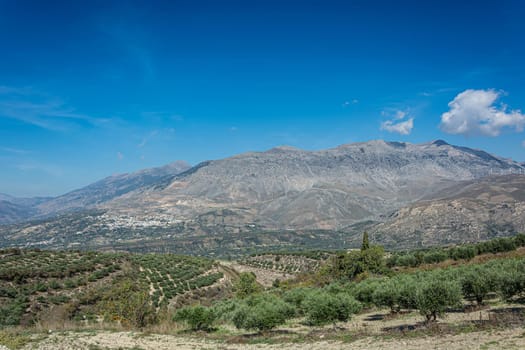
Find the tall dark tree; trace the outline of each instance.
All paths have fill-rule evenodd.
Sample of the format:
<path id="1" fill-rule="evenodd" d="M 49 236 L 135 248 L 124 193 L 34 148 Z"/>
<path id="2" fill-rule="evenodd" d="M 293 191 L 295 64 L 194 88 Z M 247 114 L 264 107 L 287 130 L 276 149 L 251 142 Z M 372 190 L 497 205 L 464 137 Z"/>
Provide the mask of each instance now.
<path id="1" fill-rule="evenodd" d="M 368 235 L 369 234 L 365 231 L 363 235 L 361 250 L 362 251 L 368 250 L 370 247 Z"/>

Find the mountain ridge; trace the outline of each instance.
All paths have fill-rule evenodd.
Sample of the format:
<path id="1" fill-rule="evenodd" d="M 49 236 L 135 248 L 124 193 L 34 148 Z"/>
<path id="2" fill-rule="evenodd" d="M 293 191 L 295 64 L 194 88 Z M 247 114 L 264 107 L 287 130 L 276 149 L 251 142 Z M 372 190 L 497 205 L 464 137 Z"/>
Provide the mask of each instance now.
<path id="1" fill-rule="evenodd" d="M 520 163 L 493 155 L 484 151 L 451 145 L 441 139 L 419 144 L 391 141 L 374 140 L 366 142 L 345 144 L 330 149 L 311 151 L 282 146 L 259 152 L 247 152 L 222 159 L 205 161 L 191 167 L 145 169 L 136 173 L 108 178 L 38 205 L 40 215 L 32 216 L 44 220 L 0 228 L 0 241 L 59 246 L 71 244 L 111 247 L 139 246 L 164 242 L 174 249 L 180 249 L 177 242 L 199 245 L 202 250 L 223 245 L 236 249 L 254 240 L 260 244 L 284 244 L 280 238 L 315 245 L 313 237 L 318 237 L 324 246 L 331 246 L 330 237 L 337 237 L 338 242 L 352 243 L 363 228 L 373 230 L 390 220 L 388 215 L 444 191 L 463 181 L 478 181 L 493 174 L 525 172 Z M 265 232 L 275 232 L 276 236 L 265 235 L 261 236 Z M 76 212 L 72 215 L 55 215 Z"/>

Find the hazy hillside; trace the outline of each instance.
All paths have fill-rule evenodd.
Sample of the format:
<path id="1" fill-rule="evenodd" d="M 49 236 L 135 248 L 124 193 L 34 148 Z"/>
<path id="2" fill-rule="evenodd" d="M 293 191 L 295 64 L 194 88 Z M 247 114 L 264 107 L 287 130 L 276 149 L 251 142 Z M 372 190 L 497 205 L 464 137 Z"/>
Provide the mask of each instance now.
<path id="1" fill-rule="evenodd" d="M 61 213 L 78 210 L 85 210 L 126 193 L 137 189 L 141 187 L 154 185 L 166 181 L 170 181 L 175 175 L 184 171 L 190 168 L 189 164 L 183 161 L 177 161 L 161 167 L 141 170 L 133 173 L 119 174 L 105 178 L 99 181 L 82 188 L 54 198 L 48 197 L 24 198 L 17 198 L 0 193 L 0 224 L 9 224 L 19 222 L 30 219 L 52 216 Z"/>
<path id="2" fill-rule="evenodd" d="M 0 194 L 0 224 L 9 224 L 17 222 L 26 220 L 34 216 L 37 212 L 36 206 L 50 199 L 46 197 L 24 198 L 20 198 L 14 197 L 4 194 Z"/>
<path id="3" fill-rule="evenodd" d="M 71 210 L 85 209 L 112 199 L 142 187 L 153 185 L 160 182 L 169 180 L 174 176 L 190 168 L 189 164 L 183 161 L 178 161 L 161 167 L 146 169 L 132 173 L 120 174 L 108 177 L 82 188 L 52 199 L 41 204 L 38 207 L 39 214 L 46 215 Z"/>

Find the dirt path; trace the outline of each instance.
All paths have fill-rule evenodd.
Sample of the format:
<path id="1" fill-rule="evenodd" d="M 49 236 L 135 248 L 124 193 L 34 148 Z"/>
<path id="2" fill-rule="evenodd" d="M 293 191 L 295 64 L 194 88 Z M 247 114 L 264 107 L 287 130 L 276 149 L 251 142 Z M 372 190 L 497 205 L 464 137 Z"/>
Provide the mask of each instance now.
<path id="1" fill-rule="evenodd" d="M 388 339 L 383 339 L 376 337 L 369 337 L 346 343 L 335 341 L 320 341 L 306 343 L 266 344 L 229 344 L 194 338 L 165 335 L 143 335 L 139 333 L 127 332 L 108 332 L 102 331 L 94 333 L 80 332 L 72 332 L 51 334 L 48 338 L 38 343 L 30 343 L 23 350 L 74 350 L 111 349 L 178 350 L 210 349 L 235 350 L 245 349 L 250 350 L 275 350 L 285 348 L 291 350 L 331 350 L 342 349 L 373 350 L 392 349 L 407 350 L 430 349 L 457 350 L 472 349 L 525 349 L 525 327 L 501 331 L 464 333 L 455 335 L 448 335 L 414 338 L 403 337 Z"/>

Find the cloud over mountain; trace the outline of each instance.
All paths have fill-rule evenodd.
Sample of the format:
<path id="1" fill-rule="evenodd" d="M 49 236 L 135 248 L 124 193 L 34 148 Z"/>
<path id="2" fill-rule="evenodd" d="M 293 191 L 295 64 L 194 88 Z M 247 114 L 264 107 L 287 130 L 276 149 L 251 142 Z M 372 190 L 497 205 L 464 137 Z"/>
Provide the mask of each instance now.
<path id="1" fill-rule="evenodd" d="M 397 133 L 403 135 L 409 135 L 412 130 L 414 125 L 413 122 L 413 118 L 407 118 L 407 113 L 402 111 L 397 111 L 394 117 L 390 120 L 385 121 L 381 123 L 380 130 L 385 130 L 392 133 Z"/>
<path id="2" fill-rule="evenodd" d="M 473 135 L 480 135 L 494 137 L 500 135 L 502 129 L 507 128 L 514 129 L 519 132 L 523 131 L 525 124 L 525 115 L 519 110 L 509 110 L 506 104 L 501 104 L 496 107 L 495 102 L 500 98 L 501 93 L 492 89 L 484 90 L 478 90 L 468 89 L 457 95 L 448 105 L 451 109 L 447 112 L 442 114 L 440 127 L 442 131 L 452 134 Z"/>

